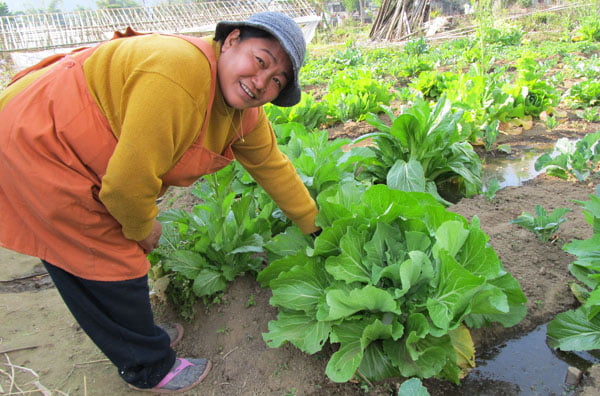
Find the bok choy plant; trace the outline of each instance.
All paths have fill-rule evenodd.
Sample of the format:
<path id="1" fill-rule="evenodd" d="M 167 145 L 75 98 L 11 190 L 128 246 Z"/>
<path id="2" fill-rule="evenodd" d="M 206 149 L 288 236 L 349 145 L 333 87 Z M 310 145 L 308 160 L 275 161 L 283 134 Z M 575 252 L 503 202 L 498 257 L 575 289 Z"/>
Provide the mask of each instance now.
<path id="1" fill-rule="evenodd" d="M 323 103 L 316 100 L 312 94 L 308 93 L 302 93 L 300 102 L 296 105 L 291 107 L 281 107 L 270 104 L 266 104 L 264 108 L 268 118 L 274 125 L 294 122 L 301 123 L 305 126 L 307 130 L 312 130 L 317 129 L 328 122 L 327 114 L 328 110 L 327 106 Z"/>
<path id="2" fill-rule="evenodd" d="M 536 160 L 535 165 L 536 172 L 545 169 L 547 174 L 553 176 L 565 179 L 572 177 L 579 181 L 583 181 L 595 174 L 599 173 L 598 164 L 600 160 L 600 131 L 594 133 L 588 134 L 580 140 L 575 142 L 565 138 L 559 139 L 554 146 L 555 153 L 545 153 Z"/>
<path id="3" fill-rule="evenodd" d="M 442 202 L 446 202 L 438 195 L 439 187 L 445 183 L 457 185 L 462 196 L 471 196 L 480 192 L 482 185 L 481 179 L 482 165 L 478 156 L 459 130 L 458 123 L 462 116 L 462 111 L 453 112 L 449 101 L 442 97 L 432 108 L 424 99 L 416 98 L 412 106 L 396 117 L 390 108 L 384 107 L 391 120 L 391 127 L 372 114 L 366 119 L 370 124 L 378 128 L 378 132 L 364 135 L 356 139 L 355 143 L 372 137 L 375 146 L 366 147 L 375 153 L 376 161 L 366 162 L 363 177 L 369 177 L 376 183 L 387 183 L 391 188 L 407 191 L 429 192 L 435 195 Z"/>
<path id="4" fill-rule="evenodd" d="M 340 138 L 329 140 L 327 130 L 309 132 L 300 124 L 286 124 L 290 129 L 288 144 L 280 148 L 288 156 L 294 165 L 300 177 L 313 197 L 317 197 L 319 193 L 331 185 L 336 184 L 346 178 L 353 178 L 354 158 L 344 154 L 342 147 L 350 143 L 350 139 Z"/>
<path id="5" fill-rule="evenodd" d="M 191 211 L 172 209 L 161 214 L 158 219 L 164 224 L 160 247 L 150 255 L 154 273 L 160 268 L 161 275 L 169 276 L 169 287 L 166 292 L 182 309 L 182 316 L 189 318 L 193 317 L 193 305 L 199 297 L 207 300 L 216 296 L 225 290 L 229 283 L 246 272 L 257 273 L 262 266 L 264 258 L 259 254 L 263 252 L 264 240 L 272 235 L 272 223 L 276 221 L 272 215 L 275 210 L 275 205 L 272 200 L 265 201 L 264 206 L 260 206 L 258 192 L 248 191 L 239 198 L 233 186 L 239 175 L 234 166 L 228 166 L 217 173 L 206 176 L 204 181 L 195 184 L 192 193 L 203 202 L 194 206 Z"/>
<path id="6" fill-rule="evenodd" d="M 548 344 L 552 347 L 566 351 L 583 351 L 600 349 L 600 297 L 600 195 L 591 195 L 589 201 L 576 201 L 582 205 L 586 221 L 593 227 L 593 236 L 585 240 L 574 240 L 564 246 L 563 250 L 578 257 L 569 267 L 571 274 L 584 286 L 574 283 L 571 288 L 582 305 L 576 309 L 560 313 L 548 324 L 547 331 Z"/>
<path id="7" fill-rule="evenodd" d="M 379 112 L 381 104 L 388 106 L 393 96 L 390 92 L 390 84 L 379 80 L 374 77 L 370 71 L 351 69 L 338 74 L 328 87 L 329 92 L 323 96 L 323 102 L 328 106 L 328 114 L 334 119 L 340 120 L 344 122 L 350 120 L 362 121 L 367 114 L 373 112 Z"/>
<path id="8" fill-rule="evenodd" d="M 392 377 L 440 377 L 459 383 L 462 369 L 474 366 L 474 349 L 468 328 L 480 327 L 495 322 L 507 327 L 517 324 L 526 314 L 526 299 L 518 283 L 503 267 L 475 217 L 470 224 L 462 217 L 447 210 L 429 194 L 394 190 L 384 185 L 365 186 L 354 180 L 334 185 L 318 196 L 319 212 L 317 223 L 324 231 L 313 241 L 292 227 L 266 244 L 270 264 L 259 273 L 258 280 L 272 290 L 271 304 L 279 308 L 277 319 L 270 322 L 263 339 L 270 347 L 278 347 L 288 342 L 310 355 L 319 352 L 327 342 L 340 345 L 328 361 L 326 373 L 334 382 L 347 382 L 356 375 L 374 381 Z"/>
<path id="9" fill-rule="evenodd" d="M 510 224 L 516 224 L 534 233 L 541 242 L 547 242 L 556 234 L 561 224 L 567 220 L 567 219 L 562 216 L 572 211 L 566 208 L 558 208 L 548 214 L 545 208 L 540 205 L 535 205 L 535 214 L 524 212 L 516 218 L 510 221 Z"/>

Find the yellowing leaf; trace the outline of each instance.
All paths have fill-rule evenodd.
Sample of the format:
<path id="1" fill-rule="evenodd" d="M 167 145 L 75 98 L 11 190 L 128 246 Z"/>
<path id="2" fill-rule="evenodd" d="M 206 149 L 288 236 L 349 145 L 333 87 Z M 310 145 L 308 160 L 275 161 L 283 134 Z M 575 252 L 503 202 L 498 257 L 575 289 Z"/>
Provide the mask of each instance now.
<path id="1" fill-rule="evenodd" d="M 168 287 L 169 283 L 169 276 L 164 276 L 160 278 L 153 281 L 153 285 L 151 293 L 156 296 L 161 303 L 167 302 L 166 301 L 166 291 Z"/>
<path id="2" fill-rule="evenodd" d="M 453 346 L 457 354 L 457 364 L 461 369 L 461 373 L 460 377 L 463 378 L 468 374 L 469 370 L 475 367 L 475 347 L 469 330 L 466 326 L 462 325 L 455 329 L 448 332 Z"/>
<path id="3" fill-rule="evenodd" d="M 500 123 L 499 128 L 498 128 L 501 133 L 508 135 L 519 135 L 523 132 L 523 128 L 519 127 L 520 126 L 515 126 L 508 122 L 502 122 L 504 123 Z"/>
<path id="4" fill-rule="evenodd" d="M 530 130 L 533 126 L 533 121 L 531 116 L 527 115 L 522 118 L 515 118 L 508 121 L 500 123 L 499 128 L 500 132 L 509 135 L 517 135 L 521 134 L 525 130 Z"/>

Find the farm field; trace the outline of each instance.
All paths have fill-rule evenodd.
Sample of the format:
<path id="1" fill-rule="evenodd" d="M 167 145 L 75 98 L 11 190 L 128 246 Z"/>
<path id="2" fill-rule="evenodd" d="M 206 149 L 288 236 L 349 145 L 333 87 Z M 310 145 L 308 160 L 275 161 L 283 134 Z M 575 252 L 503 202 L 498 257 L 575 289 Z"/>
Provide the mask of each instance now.
<path id="1" fill-rule="evenodd" d="M 599 155 L 594 134 L 600 130 L 600 57 L 600 16 L 578 8 L 559 13 L 545 13 L 490 28 L 479 28 L 470 36 L 436 42 L 417 38 L 400 46 L 369 48 L 346 32 L 346 45 L 311 45 L 303 80 L 307 94 L 299 105 L 287 111 L 267 109 L 286 152 L 295 163 L 314 195 L 329 194 L 321 203 L 333 202 L 336 196 L 330 192 L 350 176 L 360 185 L 385 197 L 384 188 L 431 192 L 434 196 L 427 206 L 459 215 L 470 224 L 477 221 L 505 270 L 516 280 L 527 302 L 519 300 L 517 291 L 499 283 L 511 311 L 495 315 L 483 326 L 468 326 L 477 356 L 553 320 L 557 314 L 581 307 L 569 286 L 577 280 L 568 267 L 578 257 L 562 249 L 571 241 L 592 239 L 595 232 L 581 203 L 597 193 Z M 281 300 L 281 279 L 293 275 L 289 267 L 276 274 L 261 272 L 267 262 L 282 262 L 276 246 L 265 243 L 266 249 L 238 252 L 237 261 L 222 259 L 231 276 L 209 289 L 192 288 L 193 281 L 184 267 L 185 258 L 175 251 L 199 252 L 189 247 L 203 240 L 202 230 L 193 230 L 191 221 L 183 212 L 190 213 L 213 197 L 239 196 L 240 191 L 254 199 L 245 206 L 249 214 L 259 207 L 277 217 L 277 213 L 238 169 L 210 178 L 197 189 L 173 189 L 160 201 L 164 222 L 178 225 L 169 230 L 153 259 L 154 305 L 158 321 L 182 321 L 186 335 L 177 348 L 179 355 L 211 357 L 214 366 L 210 375 L 191 395 L 295 396 L 306 395 L 397 395 L 402 378 L 367 379 L 361 372 L 378 373 L 366 363 L 346 381 L 333 382 L 329 364 L 340 344 L 327 342 L 310 355 L 291 343 L 307 347 L 310 332 L 296 325 L 298 336 L 273 349 L 265 341 L 285 337 L 273 325 L 283 307 L 270 304 Z M 55 394 L 86 395 L 132 395 L 111 366 L 77 326 L 35 260 L 0 249 L 0 267 L 5 275 L 0 284 L 0 350 L 5 361 L 0 384 L 6 390 L 13 378 L 24 390 L 50 388 Z M 545 162 L 548 171 L 520 184 L 497 189 L 485 176 L 493 159 L 502 158 L 507 163 L 534 148 L 553 155 L 556 162 Z M 537 204 L 551 212 L 564 207 L 563 222 L 544 240 L 525 227 L 510 223 L 525 212 L 534 213 Z M 266 224 L 263 214 L 241 219 L 240 209 L 230 202 L 231 207 L 207 208 L 216 215 L 234 213 L 240 226 L 261 235 L 277 235 L 286 232 L 285 220 Z M 597 396 L 600 382 L 597 368 L 587 368 L 579 386 L 563 391 L 570 396 Z M 422 380 L 431 396 L 473 395 L 472 391 L 443 379 Z M 424 147 L 422 157 L 407 156 L 399 163 L 400 151 L 385 151 L 386 144 L 398 144 L 389 134 L 413 143 L 412 150 Z M 488 394 L 550 395 L 542 389 L 518 389 L 509 384 L 495 384 Z M 556 142 L 579 141 L 589 136 L 591 145 L 562 152 L 566 162 L 558 162 Z M 445 171 L 440 173 L 425 156 L 433 150 L 452 160 L 453 166 L 437 165 Z M 410 134 L 420 128 L 441 136 L 433 143 Z M 248 246 L 249 236 L 236 234 L 235 245 L 222 245 L 231 251 Z M 403 113 L 412 115 L 410 127 L 384 132 L 389 125 L 400 125 Z M 206 231 L 225 237 L 229 226 L 222 220 L 221 227 Z M 314 243 L 330 240 L 327 226 Z M 480 323 L 463 317 L 455 312 L 456 322 Z M 335 229 L 335 220 L 323 219 L 323 224 Z M 440 330 L 443 320 L 432 315 Z M 425 175 L 426 182 L 418 182 L 416 175 Z M 328 273 L 336 273 L 329 260 Z M 311 318 L 302 322 L 310 330 Z M 336 239 L 344 250 L 344 238 Z M 491 17 L 481 12 L 480 21 Z M 576 153 L 585 159 L 575 162 Z M 432 243 L 443 239 L 438 233 Z"/>

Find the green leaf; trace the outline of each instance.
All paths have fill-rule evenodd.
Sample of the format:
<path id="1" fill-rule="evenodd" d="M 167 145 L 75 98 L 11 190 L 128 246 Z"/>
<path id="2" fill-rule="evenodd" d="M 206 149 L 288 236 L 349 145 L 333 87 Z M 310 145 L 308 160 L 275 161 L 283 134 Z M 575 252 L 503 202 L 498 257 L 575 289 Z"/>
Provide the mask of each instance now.
<path id="1" fill-rule="evenodd" d="M 263 238 L 258 234 L 252 234 L 247 238 L 243 239 L 239 239 L 236 244 L 238 246 L 227 254 L 233 255 L 235 254 L 246 253 L 263 253 Z"/>
<path id="2" fill-rule="evenodd" d="M 280 347 L 288 341 L 304 352 L 309 354 L 313 354 L 321 350 L 328 338 L 331 331 L 331 322 L 319 321 L 307 318 L 306 313 L 301 311 L 287 311 L 281 310 L 278 314 L 277 319 L 269 322 L 268 327 L 269 333 L 263 333 L 263 338 L 269 347 L 274 348 Z"/>
<path id="3" fill-rule="evenodd" d="M 588 318 L 589 310 L 583 306 L 574 311 L 569 311 L 558 314 L 548 325 L 547 330 L 548 343 L 550 347 L 566 351 L 584 351 L 596 349 L 600 349 L 600 316 L 597 316 L 590 320 Z"/>
<path id="4" fill-rule="evenodd" d="M 285 257 L 290 255 L 294 255 L 298 252 L 305 249 L 308 245 L 308 241 L 306 236 L 302 234 L 302 233 L 298 227 L 288 227 L 285 232 L 275 235 L 265 244 L 265 248 L 276 257 Z"/>
<path id="5" fill-rule="evenodd" d="M 456 327 L 461 322 L 457 322 L 461 317 L 469 305 L 473 296 L 479 291 L 485 280 L 475 276 L 465 269 L 452 257 L 445 251 L 440 250 L 440 269 L 439 284 L 434 296 L 427 299 L 427 308 L 431 317 L 432 322 L 441 329 L 451 329 Z"/>
<path id="6" fill-rule="evenodd" d="M 320 193 L 317 197 L 318 206 L 320 210 L 315 223 L 325 229 L 336 220 L 353 216 L 353 208 L 357 206 L 364 191 L 364 187 L 356 182 L 344 181 L 339 185 L 335 185 L 328 189 Z"/>
<path id="7" fill-rule="evenodd" d="M 194 280 L 193 286 L 192 288 L 195 294 L 200 297 L 206 296 L 210 296 L 218 292 L 224 291 L 228 284 L 220 272 L 213 270 L 208 269 L 204 269 L 198 274 Z"/>
<path id="8" fill-rule="evenodd" d="M 419 378 L 411 378 L 411 379 L 404 381 L 401 385 L 398 391 L 398 396 L 430 396 L 430 394 L 424 386 Z"/>
<path id="9" fill-rule="evenodd" d="M 359 289 L 355 289 L 348 293 L 342 290 L 333 289 L 327 292 L 326 297 L 326 304 L 321 304 L 317 313 L 317 320 L 331 321 L 345 318 L 359 311 L 376 312 L 392 312 L 398 314 L 402 313 L 399 308 L 392 295 L 386 291 L 370 285 Z"/>
<path id="10" fill-rule="evenodd" d="M 362 196 L 362 204 L 371 210 L 374 216 L 378 216 L 378 221 L 383 221 L 390 222 L 399 218 L 419 218 L 424 217 L 425 211 L 430 206 L 435 206 L 442 207 L 429 193 L 407 192 L 391 189 L 385 185 L 372 185 Z"/>
<path id="11" fill-rule="evenodd" d="M 357 337 L 351 341 L 344 342 L 340 347 L 331 357 L 326 367 L 326 374 L 332 381 L 341 383 L 349 381 L 353 376 L 359 366 L 363 356 L 363 350 L 360 337 Z"/>
<path id="12" fill-rule="evenodd" d="M 231 209 L 234 215 L 236 223 L 239 227 L 246 223 L 251 216 L 251 210 L 250 208 L 253 202 L 253 197 L 250 195 L 243 195 L 240 199 L 236 201 L 231 205 Z"/>
<path id="13" fill-rule="evenodd" d="M 372 342 L 364 351 L 362 360 L 359 367 L 360 372 L 367 378 L 373 381 L 378 381 L 389 378 L 399 377 L 401 372 L 393 365 L 390 359 L 383 350 L 383 346 L 381 342 Z"/>
<path id="14" fill-rule="evenodd" d="M 354 218 L 341 218 L 323 230 L 319 236 L 315 241 L 313 255 L 318 255 L 326 257 L 332 255 L 340 254 L 340 242 L 342 238 L 346 233 L 348 228 L 357 228 L 362 222 Z"/>
<path id="15" fill-rule="evenodd" d="M 497 314 L 489 313 L 480 315 L 476 314 L 471 314 L 465 318 L 465 323 L 472 328 L 478 328 L 484 326 L 486 323 L 497 322 L 506 327 L 510 327 L 515 325 L 521 321 L 525 316 L 527 312 L 526 304 L 527 299 L 516 279 L 510 273 L 504 273 L 503 275 L 488 282 L 490 286 L 499 288 L 506 295 L 509 308 L 509 312 Z M 473 310 L 479 311 L 484 308 L 473 305 Z M 501 310 L 502 308 L 495 305 L 491 305 L 492 309 Z M 488 300 L 487 304 L 494 304 L 495 300 Z M 475 298 L 477 299 L 473 304 L 480 303 L 478 297 Z M 488 289 L 483 289 L 483 294 Z M 501 303 L 503 300 L 496 300 Z"/>
<path id="16" fill-rule="evenodd" d="M 396 297 L 404 295 L 415 285 L 423 282 L 427 282 L 432 278 L 433 270 L 431 262 L 426 254 L 420 251 L 413 251 L 409 253 L 410 258 L 401 263 L 396 264 L 385 267 L 381 273 L 381 277 L 389 278 L 394 282 L 394 286 L 400 288 L 400 293 L 396 293 Z"/>
<path id="17" fill-rule="evenodd" d="M 391 339 L 394 331 L 391 324 L 384 324 L 378 319 L 374 319 L 367 318 L 359 321 L 345 322 L 341 325 L 335 326 L 332 332 L 331 338 L 332 342 L 340 342 L 340 347 L 338 351 L 333 354 L 327 366 L 326 371 L 327 375 L 335 382 L 346 382 L 352 378 L 361 363 L 364 351 L 371 342 L 382 339 Z"/>
<path id="18" fill-rule="evenodd" d="M 356 282 L 369 283 L 372 274 L 366 263 L 363 262 L 363 247 L 366 241 L 366 233 L 353 228 L 349 228 L 346 234 L 341 238 L 340 244 L 341 254 L 338 256 L 332 256 L 327 258 L 325 265 L 326 270 L 336 279 L 345 281 L 349 283 Z"/>
<path id="19" fill-rule="evenodd" d="M 425 185 L 426 180 L 421 163 L 411 158 L 407 163 L 403 160 L 399 159 L 395 163 L 390 169 L 387 175 L 386 183 L 390 188 L 403 191 L 426 192 Z"/>
<path id="20" fill-rule="evenodd" d="M 271 304 L 278 307 L 296 311 L 303 311 L 308 314 L 316 312 L 317 306 L 320 299 L 325 297 L 325 289 L 329 283 L 330 278 L 319 263 L 309 261 L 304 266 L 297 265 L 270 282 L 273 295 L 270 300 Z"/>
<path id="21" fill-rule="evenodd" d="M 431 244 L 431 240 L 429 236 L 423 232 L 415 231 L 405 231 L 406 245 L 406 250 L 410 252 L 411 251 L 423 251 L 423 252 L 427 251 Z"/>
<path id="22" fill-rule="evenodd" d="M 440 226 L 436 231 L 435 236 L 437 241 L 433 248 L 434 256 L 439 249 L 443 249 L 453 257 L 457 255 L 458 251 L 462 248 L 469 234 L 468 230 L 464 229 L 463 223 L 456 221 L 447 221 Z"/>
<path id="23" fill-rule="evenodd" d="M 166 267 L 174 271 L 179 273 L 189 279 L 195 279 L 202 270 L 202 269 L 210 266 L 204 256 L 195 252 L 187 250 L 179 250 L 174 252 L 170 258 L 166 260 Z"/>
<path id="24" fill-rule="evenodd" d="M 461 263 L 465 269 L 469 270 L 472 274 L 485 277 L 487 279 L 492 279 L 497 277 L 504 273 L 500 260 L 495 251 L 488 242 L 489 238 L 481 229 L 479 223 L 479 219 L 476 215 L 471 221 L 469 228 L 469 234 L 462 248 L 456 257 L 457 261 Z"/>
<path id="25" fill-rule="evenodd" d="M 268 287 L 273 279 L 277 279 L 281 274 L 291 270 L 295 265 L 303 265 L 309 261 L 314 261 L 314 259 L 309 259 L 304 252 L 300 251 L 295 255 L 290 255 L 273 261 L 258 274 L 257 281 L 260 282 L 263 287 Z"/>
<path id="26" fill-rule="evenodd" d="M 435 337 L 429 335 L 424 338 L 416 340 L 410 343 L 395 342 L 388 340 L 384 340 L 384 349 L 391 358 L 393 363 L 397 366 L 404 377 L 409 377 L 418 376 L 422 378 L 429 378 L 438 375 L 446 365 L 448 361 L 456 362 L 456 353 L 453 347 L 449 336 Z"/>

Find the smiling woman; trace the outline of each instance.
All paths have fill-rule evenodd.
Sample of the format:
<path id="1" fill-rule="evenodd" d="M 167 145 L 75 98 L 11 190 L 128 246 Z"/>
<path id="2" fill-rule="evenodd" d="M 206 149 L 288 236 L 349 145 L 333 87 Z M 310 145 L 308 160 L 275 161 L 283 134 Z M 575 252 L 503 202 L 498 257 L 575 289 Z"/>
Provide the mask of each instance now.
<path id="1" fill-rule="evenodd" d="M 169 186 L 188 186 L 204 175 L 213 173 L 237 159 L 305 235 L 315 232 L 316 205 L 288 158 L 278 149 L 276 136 L 261 106 L 270 102 L 279 106 L 294 106 L 300 99 L 298 74 L 304 60 L 305 44 L 302 32 L 293 20 L 282 13 L 266 12 L 253 15 L 246 21 L 219 22 L 214 39 L 162 34 L 138 34 L 130 29 L 97 46 L 46 60 L 17 74 L 0 96 L 0 246 L 42 259 L 65 302 L 88 335 L 117 367 L 120 376 L 135 389 L 159 393 L 184 391 L 198 384 L 211 370 L 208 359 L 176 358 L 168 334 L 154 323 L 147 284 L 149 265 L 146 255 L 156 248 L 162 233 L 156 202 Z"/>

